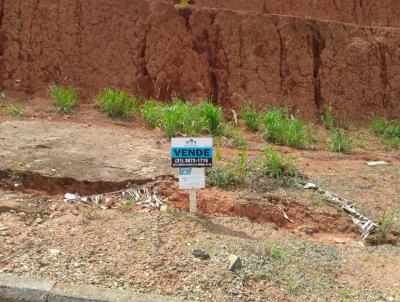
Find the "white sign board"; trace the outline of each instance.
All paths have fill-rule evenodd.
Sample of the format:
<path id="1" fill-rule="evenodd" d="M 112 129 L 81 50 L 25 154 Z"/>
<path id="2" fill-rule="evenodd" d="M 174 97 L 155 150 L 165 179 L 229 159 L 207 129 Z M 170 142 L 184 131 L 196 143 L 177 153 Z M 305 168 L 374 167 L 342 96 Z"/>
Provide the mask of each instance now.
<path id="1" fill-rule="evenodd" d="M 171 153 L 172 167 L 176 168 L 187 167 L 198 167 L 196 168 L 212 167 L 212 161 L 213 151 L 212 147 L 213 143 L 212 138 L 172 138 L 171 143 Z"/>
<path id="2" fill-rule="evenodd" d="M 204 168 L 179 168 L 179 189 L 185 190 L 186 189 L 200 189 L 205 188 L 205 173 Z"/>

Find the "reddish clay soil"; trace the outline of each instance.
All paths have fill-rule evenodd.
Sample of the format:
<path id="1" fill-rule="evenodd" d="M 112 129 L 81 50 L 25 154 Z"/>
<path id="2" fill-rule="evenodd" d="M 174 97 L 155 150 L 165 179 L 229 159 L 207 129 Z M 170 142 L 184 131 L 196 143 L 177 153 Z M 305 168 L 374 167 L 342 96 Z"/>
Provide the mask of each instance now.
<path id="1" fill-rule="evenodd" d="M 400 2 L 396 0 L 367 0 L 361 1 L 339 0 L 319 0 L 315 1 L 311 0 L 279 0 L 267 0 L 269 1 L 256 0 L 191 0 L 192 6 L 201 7 L 231 9 L 235 10 L 261 12 L 267 14 L 288 15 L 349 23 L 371 26 L 383 26 L 400 27 L 400 21 L 398 17 L 398 12 L 400 9 Z M 179 0 L 164 0 L 168 3 L 179 3 Z"/>
<path id="2" fill-rule="evenodd" d="M 133 1 L 92 0 L 72 2 L 68 1 L 23 1 L 5 0 L 0 2 L 0 85 L 7 89 L 23 91 L 33 95 L 52 82 L 79 87 L 82 96 L 92 95 L 105 87 L 118 87 L 148 97 L 167 99 L 174 95 L 195 99 L 210 97 L 217 103 L 229 108 L 242 106 L 247 100 L 260 107 L 277 104 L 290 108 L 306 117 L 315 117 L 325 104 L 332 104 L 334 111 L 342 117 L 353 119 L 364 119 L 373 114 L 400 117 L 400 80 L 400 55 L 398 48 L 400 33 L 398 29 L 378 26 L 370 27 L 299 17 L 266 14 L 255 11 L 240 11 L 206 8 L 210 2 L 195 2 L 199 5 L 181 11 L 169 3 L 141 0 Z M 339 1 L 316 1 L 316 14 L 308 14 L 310 1 L 293 5 L 293 14 L 326 18 L 318 11 L 334 12 L 328 7 L 334 2 L 343 13 L 343 21 L 357 21 L 361 24 L 366 23 L 357 17 L 364 14 L 366 20 L 371 19 L 371 24 L 396 25 L 391 23 L 398 10 L 392 2 L 355 1 L 352 5 Z M 232 8 L 243 9 L 244 3 L 251 8 L 254 2 L 226 2 Z M 284 11 L 291 2 L 281 2 L 282 9 L 266 9 L 268 13 L 292 13 Z M 354 11 L 349 20 L 345 16 L 351 7 Z M 304 8 L 305 13 L 297 13 L 296 6 Z M 389 19 L 385 23 L 372 13 Z"/>

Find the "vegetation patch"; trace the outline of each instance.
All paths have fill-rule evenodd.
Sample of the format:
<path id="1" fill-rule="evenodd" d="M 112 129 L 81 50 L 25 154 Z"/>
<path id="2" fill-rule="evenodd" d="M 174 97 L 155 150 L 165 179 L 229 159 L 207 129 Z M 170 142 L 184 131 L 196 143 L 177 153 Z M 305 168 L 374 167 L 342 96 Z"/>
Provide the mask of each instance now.
<path id="1" fill-rule="evenodd" d="M 5 111 L 8 115 L 15 117 L 18 117 L 22 115 L 22 109 L 20 105 L 16 104 L 17 105 L 10 105 L 6 106 Z"/>
<path id="2" fill-rule="evenodd" d="M 50 96 L 53 102 L 54 106 L 57 110 L 58 111 L 62 113 L 69 113 L 75 108 L 80 105 L 79 104 L 79 100 L 76 92 L 74 88 L 70 87 L 62 87 L 55 85 L 53 85 L 49 87 Z"/>
<path id="3" fill-rule="evenodd" d="M 308 147 L 311 141 L 311 134 L 306 128 L 301 120 L 290 115 L 288 113 L 286 110 L 279 108 L 275 108 L 268 111 L 263 114 L 264 135 L 265 139 L 273 143 L 277 144 L 286 145 L 295 148 L 300 149 L 304 149 Z"/>
<path id="4" fill-rule="evenodd" d="M 293 177 L 297 174 L 295 165 L 292 158 L 286 157 L 281 154 L 275 150 L 271 148 L 266 148 L 263 154 L 259 160 L 259 172 L 261 175 L 265 175 L 273 178 L 280 181 L 289 179 Z"/>
<path id="5" fill-rule="evenodd" d="M 347 154 L 351 154 L 353 151 L 355 144 L 355 139 L 345 133 L 344 129 L 339 128 L 331 134 L 330 140 L 328 143 L 328 147 L 329 151 L 335 152 L 339 152 Z"/>
<path id="6" fill-rule="evenodd" d="M 375 117 L 377 118 L 372 119 L 370 128 L 372 133 L 378 137 L 379 137 L 387 144 L 391 147 L 396 149 L 400 148 L 400 120 L 389 120 L 379 117 Z"/>
<path id="7" fill-rule="evenodd" d="M 132 118 L 139 110 L 139 106 L 137 98 L 132 96 L 125 92 L 121 90 L 117 90 L 109 88 L 105 88 L 101 93 L 97 95 L 95 99 L 97 104 L 103 112 L 107 113 L 108 116 L 112 118 Z"/>
<path id="8" fill-rule="evenodd" d="M 243 108 L 239 114 L 239 115 L 243 120 L 245 124 L 246 128 L 252 132 L 258 132 L 260 129 L 260 120 L 259 115 L 254 107 L 250 105 L 249 105 L 244 108 Z"/>
<path id="9" fill-rule="evenodd" d="M 320 119 L 322 123 L 325 127 L 326 129 L 331 130 L 335 127 L 335 123 L 332 114 L 332 107 L 329 105 L 327 105 L 323 107 L 323 110 L 321 114 Z"/>
<path id="10" fill-rule="evenodd" d="M 151 128 L 157 128 L 161 129 L 166 137 L 170 138 L 176 135 L 183 135 L 192 136 L 200 134 L 209 134 L 215 136 L 222 135 L 224 131 L 224 124 L 225 122 L 223 112 L 221 107 L 216 106 L 207 100 L 195 105 L 189 102 L 186 102 L 179 98 L 175 98 L 169 106 L 157 101 L 146 101 L 142 106 L 140 111 L 143 119 L 147 126 Z"/>

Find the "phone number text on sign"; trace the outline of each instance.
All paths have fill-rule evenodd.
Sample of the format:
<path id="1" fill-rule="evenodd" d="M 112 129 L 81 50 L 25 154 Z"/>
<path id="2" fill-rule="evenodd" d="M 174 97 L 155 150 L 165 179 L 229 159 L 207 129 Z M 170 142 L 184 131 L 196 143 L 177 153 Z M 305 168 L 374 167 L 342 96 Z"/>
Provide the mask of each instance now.
<path id="1" fill-rule="evenodd" d="M 172 158 L 172 167 L 178 168 L 179 167 L 212 167 L 212 158 Z"/>

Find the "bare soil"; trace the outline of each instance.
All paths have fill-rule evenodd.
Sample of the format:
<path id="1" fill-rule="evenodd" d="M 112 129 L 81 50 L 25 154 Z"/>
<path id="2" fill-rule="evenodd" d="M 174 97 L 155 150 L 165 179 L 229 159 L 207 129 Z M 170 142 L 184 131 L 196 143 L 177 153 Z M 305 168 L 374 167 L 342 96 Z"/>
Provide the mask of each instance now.
<path id="1" fill-rule="evenodd" d="M 211 301 L 400 301 L 400 249 L 394 245 L 369 246 L 361 237 L 358 230 L 347 215 L 340 209 L 328 204 L 317 194 L 290 186 L 284 186 L 268 181 L 249 187 L 244 185 L 225 190 L 209 187 L 198 192 L 199 216 L 188 214 L 188 194 L 177 189 L 177 180 L 169 166 L 169 143 L 158 133 L 145 129 L 140 121 L 111 121 L 90 105 L 85 105 L 69 116 L 62 116 L 54 112 L 46 99 L 34 99 L 31 106 L 23 106 L 23 117 L 12 118 L 0 113 L 0 271 L 52 279 L 69 283 L 88 284 L 175 296 L 190 300 Z M 350 132 L 362 142 L 351 156 L 327 152 L 323 142 L 314 146 L 313 150 L 297 150 L 275 145 L 280 151 L 295 158 L 296 164 L 305 177 L 329 190 L 354 201 L 363 213 L 379 223 L 383 210 L 398 217 L 400 158 L 398 151 L 389 149 L 365 130 L 350 125 Z M 131 185 L 152 186 L 168 205 L 162 210 L 150 210 L 139 205 L 128 208 L 115 205 L 108 209 L 89 205 L 62 202 L 64 192 L 88 194 L 123 188 Z M 256 156 L 265 145 L 260 135 L 245 133 L 249 146 L 249 157 Z M 231 161 L 239 153 L 225 139 L 216 139 L 223 147 L 223 162 Z M 228 255 L 234 253 L 242 259 L 243 268 L 233 273 L 228 270 Z M 199 260 L 192 255 L 193 249 L 201 249 L 210 255 L 210 260 Z M 366 165 L 367 160 L 387 160 L 388 166 L 372 168 Z M 316 125 L 320 140 L 327 136 L 327 131 Z"/>

